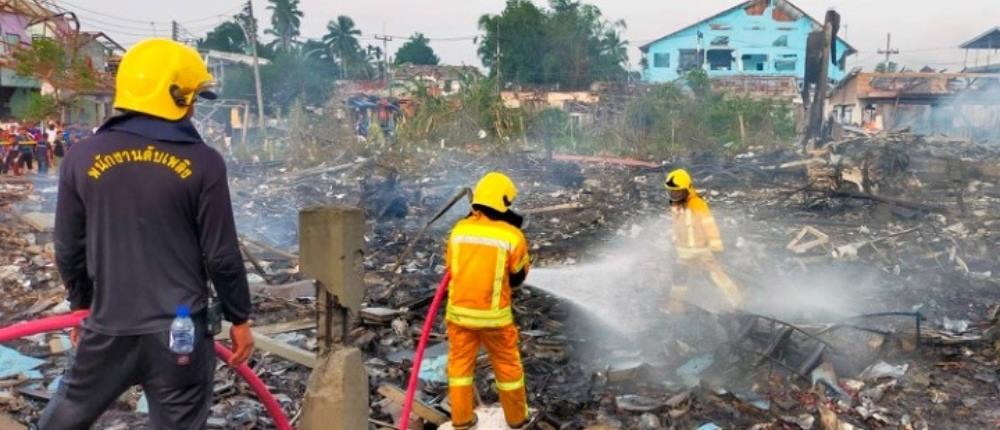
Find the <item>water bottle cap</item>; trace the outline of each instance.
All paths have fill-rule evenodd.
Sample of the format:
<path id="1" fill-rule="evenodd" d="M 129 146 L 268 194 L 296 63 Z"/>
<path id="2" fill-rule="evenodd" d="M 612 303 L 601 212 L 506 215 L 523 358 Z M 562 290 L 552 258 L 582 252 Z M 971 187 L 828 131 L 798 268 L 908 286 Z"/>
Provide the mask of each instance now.
<path id="1" fill-rule="evenodd" d="M 188 306 L 184 305 L 178 305 L 176 313 L 178 317 L 180 317 L 184 318 L 185 317 L 189 317 L 190 313 L 190 310 Z"/>

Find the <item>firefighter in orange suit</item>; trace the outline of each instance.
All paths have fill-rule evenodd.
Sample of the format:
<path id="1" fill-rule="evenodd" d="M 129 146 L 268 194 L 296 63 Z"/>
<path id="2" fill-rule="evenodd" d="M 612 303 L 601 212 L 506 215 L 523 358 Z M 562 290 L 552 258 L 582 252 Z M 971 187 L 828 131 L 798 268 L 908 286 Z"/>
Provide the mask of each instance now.
<path id="1" fill-rule="evenodd" d="M 721 253 L 724 249 L 717 224 L 707 204 L 694 189 L 690 174 L 685 169 L 679 169 L 666 174 L 665 183 L 670 199 L 670 212 L 673 223 L 673 238 L 679 263 L 675 267 L 674 277 L 667 308 L 672 313 L 679 313 L 684 311 L 683 301 L 689 288 L 689 278 L 696 274 L 705 274 L 720 289 L 731 306 L 735 308 L 742 303 L 741 292 L 716 259 L 715 254 Z"/>
<path id="2" fill-rule="evenodd" d="M 496 376 L 496 386 L 507 423 L 513 429 L 523 428 L 529 422 L 524 374 L 519 349 L 519 333 L 513 319 L 511 289 L 524 283 L 529 267 L 528 243 L 520 228 L 524 219 L 510 209 L 518 191 L 510 178 L 500 173 L 492 172 L 483 177 L 474 189 L 472 213 L 456 224 L 449 238 L 446 255 L 448 269 L 451 274 L 446 316 L 449 345 L 448 375 L 452 419 L 455 429 L 473 429 L 478 420 L 474 412 L 474 377 L 478 352 L 482 344 L 488 353 Z"/>

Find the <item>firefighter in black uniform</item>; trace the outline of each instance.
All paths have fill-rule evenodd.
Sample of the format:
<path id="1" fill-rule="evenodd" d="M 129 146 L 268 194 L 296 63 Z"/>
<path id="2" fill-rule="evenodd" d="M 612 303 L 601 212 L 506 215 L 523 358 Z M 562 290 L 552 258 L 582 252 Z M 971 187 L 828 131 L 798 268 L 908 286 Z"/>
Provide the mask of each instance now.
<path id="1" fill-rule="evenodd" d="M 97 133 L 69 150 L 60 169 L 55 234 L 56 261 L 73 309 L 90 309 L 82 328 L 70 332 L 77 349 L 70 367 L 37 425 L 43 430 L 86 429 L 130 386 L 141 385 L 149 402 L 151 423 L 154 429 L 205 429 L 211 403 L 215 364 L 213 344 L 208 324 L 213 283 L 224 317 L 232 323 L 231 336 L 235 353 L 230 365 L 245 363 L 254 348 L 249 322 L 251 306 L 246 274 L 237 240 L 223 156 L 205 144 L 190 120 L 196 97 L 215 98 L 209 90 L 214 80 L 195 49 L 166 39 L 148 39 L 127 50 L 117 73 L 114 107 L 122 113 L 108 120 Z M 182 359 L 169 348 L 169 328 L 179 306 L 188 307 L 195 325 L 194 351 Z"/>

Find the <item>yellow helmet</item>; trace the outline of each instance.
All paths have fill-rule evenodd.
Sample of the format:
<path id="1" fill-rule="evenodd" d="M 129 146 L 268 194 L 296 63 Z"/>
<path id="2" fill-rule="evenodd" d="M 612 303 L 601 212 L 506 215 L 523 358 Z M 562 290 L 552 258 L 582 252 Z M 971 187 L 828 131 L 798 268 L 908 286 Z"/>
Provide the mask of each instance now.
<path id="1" fill-rule="evenodd" d="M 490 172 L 481 179 L 476 186 L 473 193 L 473 205 L 482 205 L 493 209 L 501 213 L 506 213 L 517 196 L 518 191 L 512 180 L 507 176 L 498 172 Z"/>
<path id="2" fill-rule="evenodd" d="M 198 95 L 211 99 L 215 99 L 215 94 L 205 89 L 214 84 L 214 79 L 203 60 L 195 49 L 175 41 L 161 38 L 154 38 L 141 41 L 130 48 L 123 57 L 117 72 L 114 104 L 114 108 L 124 110 L 143 113 L 175 122 L 184 117 Z"/>
<path id="3" fill-rule="evenodd" d="M 664 185 L 668 190 L 673 191 L 690 190 L 692 187 L 692 180 L 690 174 L 684 169 L 676 169 L 666 175 Z"/>

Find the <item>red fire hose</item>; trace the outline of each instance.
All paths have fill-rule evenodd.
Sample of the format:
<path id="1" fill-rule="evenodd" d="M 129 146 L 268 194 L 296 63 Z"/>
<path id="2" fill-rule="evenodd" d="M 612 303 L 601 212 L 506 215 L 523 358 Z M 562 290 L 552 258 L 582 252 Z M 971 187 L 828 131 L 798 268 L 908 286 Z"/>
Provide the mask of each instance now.
<path id="1" fill-rule="evenodd" d="M 450 273 L 446 272 L 436 292 L 427 314 L 419 342 L 414 355 L 413 363 L 401 416 L 400 426 L 400 430 L 408 430 L 410 415 L 414 399 L 415 393 L 419 380 L 419 373 L 421 365 L 431 329 L 442 300 L 450 282 Z"/>
<path id="2" fill-rule="evenodd" d="M 0 342 L 6 342 L 28 336 L 77 326 L 90 313 L 87 311 L 76 311 L 76 312 L 30 321 L 23 322 L 0 328 Z M 259 399 L 263 404 L 279 430 L 292 430 L 292 426 L 280 405 L 257 375 L 244 362 L 236 370 L 239 375 L 245 379 Z M 214 348 L 217 356 L 227 363 L 234 353 L 219 342 L 215 342 Z"/>

